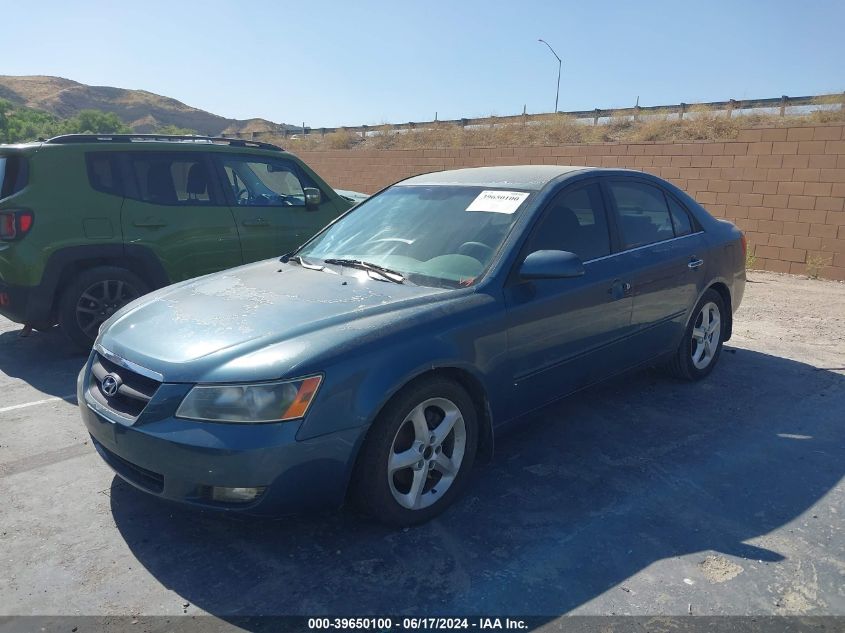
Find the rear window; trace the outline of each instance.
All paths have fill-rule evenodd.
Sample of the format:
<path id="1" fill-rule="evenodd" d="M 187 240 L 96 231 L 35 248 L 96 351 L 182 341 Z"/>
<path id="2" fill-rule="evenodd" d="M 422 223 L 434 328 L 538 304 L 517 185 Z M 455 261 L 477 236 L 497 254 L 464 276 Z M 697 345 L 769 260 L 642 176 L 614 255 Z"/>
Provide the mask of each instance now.
<path id="1" fill-rule="evenodd" d="M 0 155 L 0 199 L 8 197 L 20 191 L 26 186 L 28 174 L 27 171 L 28 165 L 26 159 L 20 156 Z"/>
<path id="2" fill-rule="evenodd" d="M 134 177 L 139 200 L 156 204 L 169 205 L 200 205 L 212 203 L 209 186 L 210 177 L 205 163 L 200 155 L 181 155 L 177 154 L 137 152 L 130 154 L 131 170 Z"/>
<path id="3" fill-rule="evenodd" d="M 92 188 L 98 191 L 115 195 L 124 195 L 121 177 L 121 172 L 117 154 L 110 152 L 97 152 L 86 154 L 89 183 Z"/>

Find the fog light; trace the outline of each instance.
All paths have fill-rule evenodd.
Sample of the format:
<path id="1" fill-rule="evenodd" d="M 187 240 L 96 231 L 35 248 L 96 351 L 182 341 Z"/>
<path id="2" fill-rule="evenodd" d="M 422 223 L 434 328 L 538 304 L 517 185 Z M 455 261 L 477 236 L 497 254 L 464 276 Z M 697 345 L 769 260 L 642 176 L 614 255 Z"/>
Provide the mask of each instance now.
<path id="1" fill-rule="evenodd" d="M 212 498 L 214 501 L 234 503 L 246 503 L 254 500 L 260 496 L 264 491 L 266 487 L 218 487 L 214 486 L 212 492 Z"/>

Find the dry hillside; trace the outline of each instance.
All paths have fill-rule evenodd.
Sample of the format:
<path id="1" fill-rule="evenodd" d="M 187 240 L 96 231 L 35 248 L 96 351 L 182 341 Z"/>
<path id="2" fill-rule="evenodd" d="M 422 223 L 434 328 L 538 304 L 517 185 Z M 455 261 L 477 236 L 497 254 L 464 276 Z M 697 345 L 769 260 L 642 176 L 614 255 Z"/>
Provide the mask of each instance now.
<path id="1" fill-rule="evenodd" d="M 82 109 L 93 109 L 114 113 L 138 133 L 151 132 L 168 125 L 194 130 L 203 134 L 230 134 L 260 131 L 283 131 L 287 126 L 262 119 L 239 120 L 222 117 L 187 105 L 177 100 L 141 90 L 132 90 L 102 86 L 90 86 L 63 78 L 47 76 L 0 76 L 0 98 L 9 100 L 14 104 L 48 112 L 62 118 L 72 117 Z"/>

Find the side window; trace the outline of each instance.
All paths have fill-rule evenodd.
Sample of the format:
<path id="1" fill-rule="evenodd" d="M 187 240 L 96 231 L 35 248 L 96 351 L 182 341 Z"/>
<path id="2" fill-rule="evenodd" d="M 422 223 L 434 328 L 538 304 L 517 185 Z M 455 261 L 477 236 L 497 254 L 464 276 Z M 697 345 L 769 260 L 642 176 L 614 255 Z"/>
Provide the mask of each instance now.
<path id="1" fill-rule="evenodd" d="M 116 154 L 109 152 L 94 152 L 86 154 L 86 156 L 89 184 L 95 190 L 110 194 L 121 196 L 123 195 L 120 166 L 118 162 Z"/>
<path id="2" fill-rule="evenodd" d="M 664 194 L 660 189 L 646 184 L 634 182 L 610 182 L 608 186 L 614 199 L 619 216 L 619 222 L 625 249 L 651 244 L 673 238 L 674 234 L 673 226 Z"/>
<path id="3" fill-rule="evenodd" d="M 688 212 L 677 202 L 670 196 L 666 196 L 674 228 L 675 234 L 678 237 L 690 234 L 694 232 L 693 224 Z"/>
<path id="4" fill-rule="evenodd" d="M 238 158 L 222 158 L 223 167 L 228 181 L 227 185 L 231 190 L 237 206 L 284 206 L 305 207 L 305 198 L 302 183 L 295 166 L 285 161 Z"/>
<path id="5" fill-rule="evenodd" d="M 132 173 L 135 179 L 139 199 L 145 202 L 166 205 L 202 205 L 211 203 L 208 185 L 209 181 L 206 165 L 198 158 L 184 156 L 161 154 L 138 153 L 130 154 Z"/>
<path id="6" fill-rule="evenodd" d="M 565 191 L 556 196 L 544 211 L 542 217 L 534 229 L 529 244 L 529 252 L 540 250 L 560 250 L 573 252 L 585 261 L 610 254 L 610 242 L 606 215 L 599 186 L 594 184 L 571 191 Z"/>

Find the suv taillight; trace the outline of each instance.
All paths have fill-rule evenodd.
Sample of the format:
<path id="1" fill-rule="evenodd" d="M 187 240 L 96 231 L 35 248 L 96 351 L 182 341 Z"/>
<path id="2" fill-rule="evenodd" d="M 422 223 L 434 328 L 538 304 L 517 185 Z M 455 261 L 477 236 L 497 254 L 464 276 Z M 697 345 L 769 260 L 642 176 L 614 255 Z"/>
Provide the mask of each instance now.
<path id="1" fill-rule="evenodd" d="M 0 212 L 0 240 L 9 241 L 20 239 L 30 231 L 34 222 L 34 216 L 32 212 L 28 210 L 5 210 Z"/>

